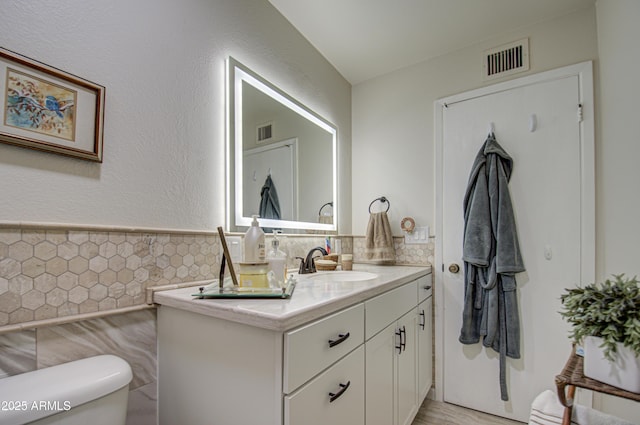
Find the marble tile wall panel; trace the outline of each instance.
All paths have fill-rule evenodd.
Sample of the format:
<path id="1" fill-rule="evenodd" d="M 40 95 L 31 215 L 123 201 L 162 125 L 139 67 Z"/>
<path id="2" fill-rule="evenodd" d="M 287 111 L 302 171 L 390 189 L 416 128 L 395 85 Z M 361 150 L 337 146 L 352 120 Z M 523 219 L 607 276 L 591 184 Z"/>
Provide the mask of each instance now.
<path id="1" fill-rule="evenodd" d="M 129 396 L 127 414 L 127 425 L 157 425 L 157 381 L 138 388 L 129 392 Z"/>
<path id="2" fill-rule="evenodd" d="M 0 378 L 27 372 L 31 371 L 36 369 L 36 332 L 33 330 L 28 330 L 4 334 L 0 334 Z"/>
<path id="3" fill-rule="evenodd" d="M 37 329 L 37 367 L 41 368 L 102 354 L 113 354 L 126 360 L 131 366 L 133 373 L 133 378 L 129 389 L 134 390 L 140 387 L 156 381 L 157 372 L 156 325 L 156 310 L 150 309 L 97 319 L 76 322 Z"/>

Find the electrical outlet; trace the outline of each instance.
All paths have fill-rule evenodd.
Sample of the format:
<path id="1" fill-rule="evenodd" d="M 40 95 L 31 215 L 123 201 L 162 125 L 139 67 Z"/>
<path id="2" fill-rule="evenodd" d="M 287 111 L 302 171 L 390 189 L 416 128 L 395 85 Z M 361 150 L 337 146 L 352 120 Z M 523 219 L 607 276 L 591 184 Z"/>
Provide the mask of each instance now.
<path id="1" fill-rule="evenodd" d="M 429 240 L 429 226 L 425 226 L 421 227 L 415 227 L 412 233 L 405 234 L 405 244 L 427 244 Z"/>

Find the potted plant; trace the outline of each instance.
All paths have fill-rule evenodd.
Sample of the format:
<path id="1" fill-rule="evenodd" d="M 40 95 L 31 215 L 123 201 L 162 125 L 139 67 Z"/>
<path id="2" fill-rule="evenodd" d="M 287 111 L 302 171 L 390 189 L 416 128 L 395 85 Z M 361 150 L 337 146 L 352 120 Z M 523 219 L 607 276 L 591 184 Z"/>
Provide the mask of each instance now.
<path id="1" fill-rule="evenodd" d="M 600 283 L 595 283 L 582 287 L 567 289 L 561 296 L 563 309 L 560 313 L 567 322 L 572 325 L 570 336 L 576 344 L 584 344 L 584 374 L 588 377 L 636 393 L 640 393 L 640 286 L 636 277 L 630 279 L 621 274 Z"/>

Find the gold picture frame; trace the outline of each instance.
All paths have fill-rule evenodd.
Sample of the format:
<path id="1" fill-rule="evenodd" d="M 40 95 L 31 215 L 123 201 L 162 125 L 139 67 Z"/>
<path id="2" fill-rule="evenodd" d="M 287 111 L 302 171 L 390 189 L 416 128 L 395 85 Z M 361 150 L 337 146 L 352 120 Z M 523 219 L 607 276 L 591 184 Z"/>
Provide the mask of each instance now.
<path id="1" fill-rule="evenodd" d="M 0 142 L 23 147 L 65 155 L 102 163 L 105 87 L 2 48 L 0 48 Z"/>

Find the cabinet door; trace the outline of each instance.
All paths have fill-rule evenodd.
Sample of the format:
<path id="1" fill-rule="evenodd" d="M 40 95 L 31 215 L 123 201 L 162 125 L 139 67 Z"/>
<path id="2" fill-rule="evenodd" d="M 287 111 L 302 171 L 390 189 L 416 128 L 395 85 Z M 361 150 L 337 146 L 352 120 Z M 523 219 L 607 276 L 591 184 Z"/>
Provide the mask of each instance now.
<path id="1" fill-rule="evenodd" d="M 366 385 L 365 419 L 367 425 L 395 425 L 394 408 L 396 373 L 397 345 L 400 339 L 396 335 L 396 323 L 394 322 L 365 343 L 366 371 L 365 381 Z"/>
<path id="2" fill-rule="evenodd" d="M 432 298 L 430 297 L 418 305 L 418 397 L 418 402 L 420 405 L 425 398 L 432 384 Z"/>
<path id="3" fill-rule="evenodd" d="M 364 410 L 365 395 L 364 347 L 361 346 L 291 394 L 284 397 L 284 425 L 365 425 Z"/>
<path id="4" fill-rule="evenodd" d="M 398 408 L 397 413 L 398 420 L 397 424 L 402 425 L 410 425 L 418 410 L 418 398 L 417 393 L 418 387 L 417 368 L 417 312 L 415 308 L 398 320 L 398 328 L 401 333 L 401 351 L 397 355 L 398 370 L 397 385 L 397 404 Z"/>

